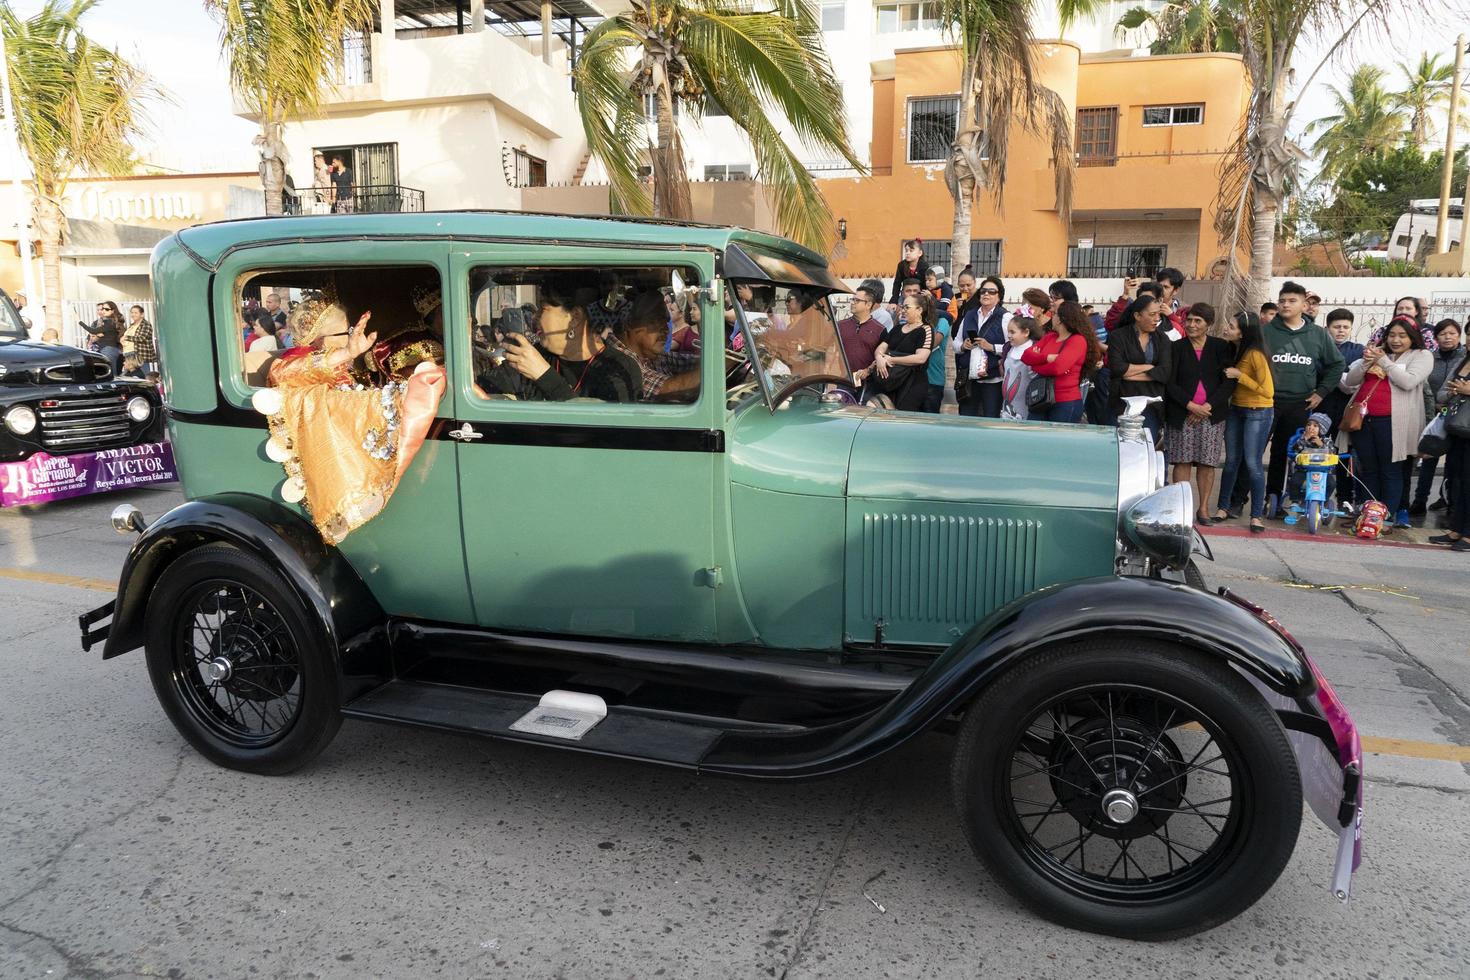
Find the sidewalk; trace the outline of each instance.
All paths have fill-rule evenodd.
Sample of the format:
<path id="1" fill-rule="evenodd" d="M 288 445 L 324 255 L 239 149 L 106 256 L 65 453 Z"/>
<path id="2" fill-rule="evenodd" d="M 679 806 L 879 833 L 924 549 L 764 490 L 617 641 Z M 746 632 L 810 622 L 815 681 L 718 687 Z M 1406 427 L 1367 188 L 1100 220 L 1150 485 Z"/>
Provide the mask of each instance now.
<path id="1" fill-rule="evenodd" d="M 1281 520 L 1265 520 L 1266 531 L 1256 534 L 1250 533 L 1248 515 L 1235 519 L 1222 521 L 1199 529 L 1206 537 L 1214 535 L 1229 537 L 1256 537 L 1270 539 L 1317 540 L 1333 543 L 1353 542 L 1368 546 L 1382 544 L 1447 550 L 1445 546 L 1427 543 L 1430 536 L 1445 533 L 1439 526 L 1443 511 L 1412 519 L 1416 526 L 1408 529 L 1395 528 L 1376 540 L 1361 539 L 1354 536 L 1352 531 L 1354 518 L 1339 518 L 1329 527 L 1324 524 L 1315 536 L 1309 533 L 1303 518 L 1293 526 Z"/>

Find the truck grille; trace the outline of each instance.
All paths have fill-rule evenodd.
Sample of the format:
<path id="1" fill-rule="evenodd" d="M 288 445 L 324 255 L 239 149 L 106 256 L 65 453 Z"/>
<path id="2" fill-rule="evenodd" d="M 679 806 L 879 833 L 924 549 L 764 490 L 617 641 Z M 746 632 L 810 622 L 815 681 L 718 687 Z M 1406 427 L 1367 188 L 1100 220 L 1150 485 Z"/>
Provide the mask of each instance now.
<path id="1" fill-rule="evenodd" d="M 127 440 L 130 434 L 130 422 L 126 407 L 127 395 L 106 395 L 55 400 L 54 404 L 37 408 L 40 424 L 40 440 L 45 447 L 67 450 L 104 445 Z"/>

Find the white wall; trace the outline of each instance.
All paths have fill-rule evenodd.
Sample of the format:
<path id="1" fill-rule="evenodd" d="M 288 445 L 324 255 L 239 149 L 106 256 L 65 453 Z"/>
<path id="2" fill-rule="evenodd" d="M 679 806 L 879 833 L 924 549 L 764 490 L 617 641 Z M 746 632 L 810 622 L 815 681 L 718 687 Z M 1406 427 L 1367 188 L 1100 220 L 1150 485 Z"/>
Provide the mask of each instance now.
<path id="1" fill-rule="evenodd" d="M 312 185 L 312 147 L 397 142 L 400 185 L 425 191 L 425 208 L 430 210 L 464 208 L 519 208 L 519 191 L 508 184 L 502 163 L 502 148 L 522 146 L 532 155 L 548 160 L 560 152 L 559 164 L 565 168 L 569 140 L 552 141 L 500 112 L 491 100 L 472 101 L 391 109 L 377 108 L 351 113 L 341 113 L 288 126 L 286 140 L 290 156 L 288 167 L 298 188 Z"/>

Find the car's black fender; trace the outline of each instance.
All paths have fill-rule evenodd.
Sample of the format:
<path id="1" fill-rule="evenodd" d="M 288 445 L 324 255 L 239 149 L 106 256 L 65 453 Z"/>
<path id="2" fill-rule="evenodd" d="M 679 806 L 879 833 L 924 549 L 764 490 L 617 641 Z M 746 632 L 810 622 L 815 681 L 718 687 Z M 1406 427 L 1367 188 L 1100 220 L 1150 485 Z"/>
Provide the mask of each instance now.
<path id="1" fill-rule="evenodd" d="M 225 493 L 196 499 L 177 506 L 149 525 L 132 547 L 122 569 L 112 619 L 105 642 L 103 659 L 112 658 L 143 645 L 146 605 L 155 582 L 169 564 L 188 551 L 203 545 L 221 543 L 235 546 L 265 562 L 298 596 L 323 644 L 336 657 L 345 699 L 388 680 L 391 675 L 384 612 L 365 584 L 337 549 L 326 544 L 310 523 L 277 502 L 246 493 Z"/>
<path id="2" fill-rule="evenodd" d="M 733 775 L 778 778 L 800 778 L 831 773 L 867 762 L 960 711 L 1007 668 L 1046 648 L 1094 635 L 1127 636 L 1164 640 L 1232 664 L 1287 698 L 1304 699 L 1315 693 L 1316 683 L 1308 663 L 1286 638 L 1248 608 L 1225 597 L 1176 583 L 1146 578 L 1103 577 L 1050 586 L 1023 597 L 990 615 L 957 640 L 902 692 L 860 722 L 789 735 L 728 733 L 701 762 L 700 769 Z"/>

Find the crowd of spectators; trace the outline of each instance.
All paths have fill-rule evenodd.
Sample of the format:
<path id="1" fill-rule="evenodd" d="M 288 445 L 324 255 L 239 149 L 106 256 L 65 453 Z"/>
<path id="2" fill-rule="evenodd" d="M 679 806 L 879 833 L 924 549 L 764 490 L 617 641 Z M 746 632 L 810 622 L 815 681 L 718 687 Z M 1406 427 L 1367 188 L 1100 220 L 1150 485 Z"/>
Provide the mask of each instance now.
<path id="1" fill-rule="evenodd" d="M 1029 288 L 1009 304 L 1004 281 L 963 269 L 950 285 L 942 268 L 925 264 L 921 241 L 907 241 L 890 291 L 877 279 L 862 281 L 838 330 L 865 403 L 939 413 L 945 390 L 946 358 L 953 357 L 954 396 L 962 416 L 1114 426 L 1129 395 L 1155 398 L 1144 411 L 1144 422 L 1171 469 L 1172 480 L 1195 483 L 1199 525 L 1242 517 L 1249 506 L 1248 527 L 1257 533 L 1301 498 L 1300 479 L 1288 480 L 1295 454 L 1303 448 L 1331 449 L 1344 457 L 1332 481 L 1338 507 L 1348 514 L 1370 498 L 1387 506 L 1391 528 L 1408 528 L 1431 511 L 1447 511 L 1447 533 L 1429 539 L 1470 552 L 1470 441 L 1450 435 L 1443 480 L 1435 493 L 1439 456 L 1420 452 L 1421 431 L 1434 415 L 1470 397 L 1470 369 L 1460 323 L 1452 319 L 1430 320 L 1425 303 L 1411 296 L 1397 301 L 1391 321 L 1357 344 L 1353 312 L 1340 308 L 1321 314 L 1321 299 L 1296 281 L 1283 284 L 1274 302 L 1225 316 L 1207 303 L 1184 304 L 1179 295 L 1185 279 L 1179 269 L 1161 268 L 1150 281 L 1130 276 L 1104 314 L 1080 303 L 1074 283 L 1058 279 L 1045 290 Z M 905 383 L 893 384 L 885 367 L 927 364 L 927 375 L 904 372 Z"/>

